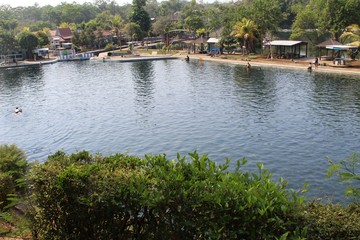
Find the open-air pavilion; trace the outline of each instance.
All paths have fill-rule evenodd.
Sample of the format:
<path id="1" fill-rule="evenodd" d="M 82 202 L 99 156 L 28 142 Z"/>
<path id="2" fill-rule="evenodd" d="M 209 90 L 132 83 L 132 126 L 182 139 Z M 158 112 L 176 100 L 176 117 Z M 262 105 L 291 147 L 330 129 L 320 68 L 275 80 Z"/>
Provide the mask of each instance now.
<path id="1" fill-rule="evenodd" d="M 267 42 L 265 45 L 270 47 L 271 48 L 275 46 L 275 51 L 273 51 L 273 55 L 274 54 L 279 58 L 293 59 L 294 58 L 307 57 L 308 53 L 308 42 L 289 40 L 273 40 L 275 41 Z"/>
<path id="2" fill-rule="evenodd" d="M 318 48 L 318 55 L 320 58 L 320 60 L 331 60 L 334 58 L 335 54 L 335 50 L 330 48 L 332 47 L 330 46 L 343 46 L 343 44 L 335 40 L 330 39 L 323 42 L 322 42 L 315 46 Z M 322 55 L 322 51 L 325 50 L 326 54 L 327 55 Z M 329 55 L 329 51 L 331 51 L 331 56 Z"/>
<path id="3" fill-rule="evenodd" d="M 350 50 L 354 50 L 358 48 L 354 46 L 344 45 L 330 45 L 326 46 L 326 49 L 334 51 L 333 52 L 333 63 L 339 65 L 347 65 L 347 62 L 352 59 L 349 59 L 346 53 Z"/>
<path id="4" fill-rule="evenodd" d="M 192 41 L 193 47 L 193 52 L 196 53 L 196 45 L 200 45 L 199 49 L 198 50 L 199 53 L 205 53 L 204 45 L 208 43 L 207 42 L 208 38 L 202 36 Z"/>

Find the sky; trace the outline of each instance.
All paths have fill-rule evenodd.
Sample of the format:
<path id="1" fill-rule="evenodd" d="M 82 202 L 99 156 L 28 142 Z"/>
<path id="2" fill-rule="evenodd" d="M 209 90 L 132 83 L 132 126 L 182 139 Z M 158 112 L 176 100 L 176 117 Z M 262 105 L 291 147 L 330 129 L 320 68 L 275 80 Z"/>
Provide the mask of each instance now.
<path id="1" fill-rule="evenodd" d="M 40 6 L 50 5 L 55 6 L 60 4 L 63 2 L 67 3 L 71 3 L 75 2 L 81 4 L 85 3 L 86 2 L 94 3 L 96 1 L 94 0 L 0 0 L 0 5 L 9 5 L 12 7 L 25 6 L 23 7 L 32 6 L 36 3 Z M 130 3 L 133 1 L 131 0 L 115 0 L 120 6 L 126 4 L 126 3 Z"/>

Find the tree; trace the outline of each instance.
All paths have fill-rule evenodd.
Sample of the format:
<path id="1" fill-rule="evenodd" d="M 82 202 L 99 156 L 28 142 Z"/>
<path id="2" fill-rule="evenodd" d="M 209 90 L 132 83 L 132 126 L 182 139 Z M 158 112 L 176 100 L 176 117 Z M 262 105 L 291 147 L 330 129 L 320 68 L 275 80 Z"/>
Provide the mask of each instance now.
<path id="1" fill-rule="evenodd" d="M 253 0 L 250 6 L 249 5 L 247 18 L 253 20 L 258 27 L 259 32 L 263 35 L 267 32 L 274 32 L 278 28 L 281 21 L 285 18 L 287 14 L 281 11 L 281 5 L 279 0 Z"/>
<path id="2" fill-rule="evenodd" d="M 360 25 L 358 24 L 353 24 L 351 25 L 346 27 L 344 33 L 343 32 L 339 39 L 345 43 L 347 43 L 360 42 Z"/>
<path id="3" fill-rule="evenodd" d="M 202 19 L 201 13 L 195 13 L 185 18 L 185 27 L 191 31 L 195 32 L 197 29 L 204 28 L 204 23 Z"/>
<path id="4" fill-rule="evenodd" d="M 292 26 L 292 32 L 290 38 L 293 39 L 299 39 L 303 37 L 307 38 L 309 40 L 314 44 L 316 44 L 320 33 L 317 29 L 316 24 L 318 16 L 314 10 L 313 11 L 314 7 L 310 5 L 307 5 L 297 14 L 294 22 Z"/>
<path id="5" fill-rule="evenodd" d="M 111 26 L 117 39 L 118 44 L 120 47 L 121 43 L 121 29 L 124 23 L 124 22 L 120 15 L 115 15 L 113 19 L 112 20 L 111 25 L 113 26 Z"/>
<path id="6" fill-rule="evenodd" d="M 144 10 L 144 6 L 146 5 L 146 0 L 133 0 L 132 11 L 129 18 L 130 22 L 137 24 L 140 28 L 142 32 L 142 33 L 137 36 L 140 39 L 142 39 L 145 34 L 150 30 L 151 24 L 150 18 L 148 13 Z"/>
<path id="7" fill-rule="evenodd" d="M 129 23 L 127 23 L 125 27 L 125 31 L 128 35 L 129 38 L 133 40 L 139 39 L 142 34 L 141 28 L 138 24 L 131 22 Z"/>
<path id="8" fill-rule="evenodd" d="M 360 22 L 360 15 L 357 10 L 360 9 L 360 0 L 310 0 L 306 7 L 301 9 L 295 19 L 293 27 L 296 31 L 298 36 L 302 32 L 308 31 L 309 24 L 312 28 L 310 29 L 317 29 L 319 35 L 324 34 L 331 34 L 333 39 L 338 40 L 340 35 L 344 32 L 345 28 L 350 25 L 355 23 L 355 24 Z M 306 19 L 309 14 L 310 18 Z"/>
<path id="9" fill-rule="evenodd" d="M 39 41 L 38 44 L 40 47 L 43 46 L 48 45 L 50 43 L 48 35 L 43 31 L 38 31 L 36 34 L 37 37 Z"/>
<path id="10" fill-rule="evenodd" d="M 45 28 L 54 29 L 55 27 L 56 26 L 52 23 L 48 21 L 44 22 L 45 21 L 40 21 L 36 22 L 37 23 L 31 25 L 30 27 L 30 31 L 32 32 L 39 31 Z"/>
<path id="11" fill-rule="evenodd" d="M 196 2 L 196 0 L 191 0 L 193 1 L 190 1 L 189 5 L 185 7 L 184 11 L 185 13 L 185 18 L 184 27 L 191 31 L 196 32 L 197 29 L 203 28 L 205 27 L 203 19 L 203 12 L 200 7 Z"/>
<path id="12" fill-rule="evenodd" d="M 0 28 L 0 55 L 7 55 L 9 51 L 10 50 L 15 49 L 16 45 L 16 42 L 15 37 L 13 33 L 13 31 L 5 30 Z"/>
<path id="13" fill-rule="evenodd" d="M 159 17 L 155 22 L 152 27 L 152 30 L 153 34 L 158 35 L 163 35 L 163 34 L 168 32 L 173 29 L 175 29 L 174 24 L 172 21 L 170 21 L 168 16 L 163 16 L 165 17 Z"/>
<path id="14" fill-rule="evenodd" d="M 39 40 L 36 36 L 36 35 L 30 32 L 26 31 L 22 32 L 21 32 L 17 37 L 20 47 L 27 50 L 27 58 L 32 58 L 32 50 L 36 48 L 39 44 Z"/>
<path id="15" fill-rule="evenodd" d="M 231 33 L 232 36 L 237 37 L 235 38 L 243 39 L 246 51 L 254 52 L 255 50 L 255 43 L 256 37 L 258 30 L 258 26 L 252 21 L 246 18 L 243 18 L 241 22 L 237 22 L 233 28 L 233 30 Z"/>

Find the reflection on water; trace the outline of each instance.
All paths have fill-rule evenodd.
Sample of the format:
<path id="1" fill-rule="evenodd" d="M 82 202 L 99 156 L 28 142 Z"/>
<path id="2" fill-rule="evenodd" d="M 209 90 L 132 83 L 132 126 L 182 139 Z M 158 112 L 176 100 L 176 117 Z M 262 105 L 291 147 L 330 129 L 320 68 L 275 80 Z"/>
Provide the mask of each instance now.
<path id="1" fill-rule="evenodd" d="M 290 187 L 299 188 L 306 182 L 311 183 L 312 196 L 334 195 L 334 200 L 341 199 L 341 188 L 324 177 L 327 166 L 325 157 L 329 156 L 335 160 L 342 160 L 351 153 L 358 151 L 358 140 L 360 136 L 360 82 L 358 77 L 327 76 L 323 74 L 275 69 L 251 68 L 249 72 L 244 66 L 230 65 L 200 61 L 169 60 L 162 61 L 127 63 L 109 63 L 95 62 L 61 63 L 26 69 L 0 70 L 0 143 L 15 143 L 26 151 L 30 159 L 44 160 L 46 156 L 60 149 L 70 152 L 84 149 L 105 154 L 123 152 L 141 156 L 145 154 L 167 154 L 169 158 L 175 157 L 177 152 L 183 155 L 196 150 L 201 154 L 208 154 L 212 160 L 223 162 L 228 156 L 234 160 L 246 157 L 250 163 L 244 168 L 256 170 L 255 162 L 263 162 L 276 177 L 283 176 L 290 182 Z M 13 114 L 14 106 L 20 106 L 25 110 L 21 116 Z"/>
<path id="2" fill-rule="evenodd" d="M 139 107 L 143 107 L 148 109 L 152 108 L 154 89 L 153 83 L 154 79 L 153 62 L 151 61 L 146 61 L 144 62 L 135 62 L 131 65 L 132 79 L 134 83 L 134 87 L 136 91 L 137 96 L 136 101 L 137 106 Z"/>
<path id="3" fill-rule="evenodd" d="M 41 68 L 37 66 L 33 67 L 8 69 L 0 69 L 0 85 L 1 89 L 6 90 L 6 89 L 13 90 L 18 90 L 27 85 L 25 82 L 34 83 L 37 85 L 42 78 L 43 74 L 43 72 Z"/>

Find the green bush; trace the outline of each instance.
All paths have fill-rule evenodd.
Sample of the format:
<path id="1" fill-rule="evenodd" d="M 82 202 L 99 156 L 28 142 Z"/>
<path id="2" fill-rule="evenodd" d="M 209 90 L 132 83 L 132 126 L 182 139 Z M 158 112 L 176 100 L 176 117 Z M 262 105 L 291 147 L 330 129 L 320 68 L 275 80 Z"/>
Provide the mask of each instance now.
<path id="1" fill-rule="evenodd" d="M 353 153 L 348 157 L 344 160 L 343 160 L 336 164 L 332 159 L 328 159 L 330 166 L 327 171 L 327 175 L 329 178 L 335 175 L 337 176 L 339 181 L 344 182 L 348 185 L 346 189 L 345 195 L 352 197 L 357 201 L 360 201 L 360 189 L 359 185 L 360 181 L 360 153 Z"/>
<path id="2" fill-rule="evenodd" d="M 15 189 L 12 177 L 7 173 L 0 172 L 0 210 L 7 206 L 9 202 L 8 203 L 8 198 L 9 194 L 13 194 L 15 191 Z"/>
<path id="3" fill-rule="evenodd" d="M 19 194 L 23 193 L 24 187 L 23 183 L 23 179 L 28 169 L 28 165 L 25 153 L 20 149 L 14 145 L 0 145 L 0 209 L 3 209 L 9 202 L 8 200 L 9 194 Z"/>
<path id="4" fill-rule="evenodd" d="M 104 49 L 106 51 L 110 51 L 115 49 L 117 47 L 115 45 L 111 43 L 107 43 Z"/>
<path id="5" fill-rule="evenodd" d="M 296 194 L 285 190 L 286 182 L 273 182 L 270 174 L 259 164 L 259 174 L 241 172 L 240 168 L 246 161 L 238 162 L 238 168 L 232 172 L 228 170 L 229 161 L 222 165 L 217 165 L 205 156 L 200 157 L 196 152 L 190 155 L 190 161 L 178 155 L 176 160 L 169 161 L 165 155 L 153 156 L 146 156 L 142 159 L 136 157 L 118 154 L 112 156 L 90 155 L 87 151 L 70 155 L 60 152 L 48 157 L 46 162 L 33 167 L 29 177 L 31 196 L 29 202 L 33 208 L 30 214 L 33 220 L 33 237 L 41 239 L 273 239 L 280 236 L 290 235 L 296 230 L 299 213 L 303 198 L 298 198 Z"/>
<path id="6" fill-rule="evenodd" d="M 307 227 L 307 233 L 310 239 L 316 240 L 329 239 L 338 239 L 340 240 L 345 239 L 349 240 L 354 239 L 359 239 L 360 233 L 360 205 L 356 204 L 352 204 L 346 207 L 339 205 L 329 204 L 325 204 L 319 201 L 315 201 L 307 204 L 303 212 L 303 218 L 302 225 Z"/>

